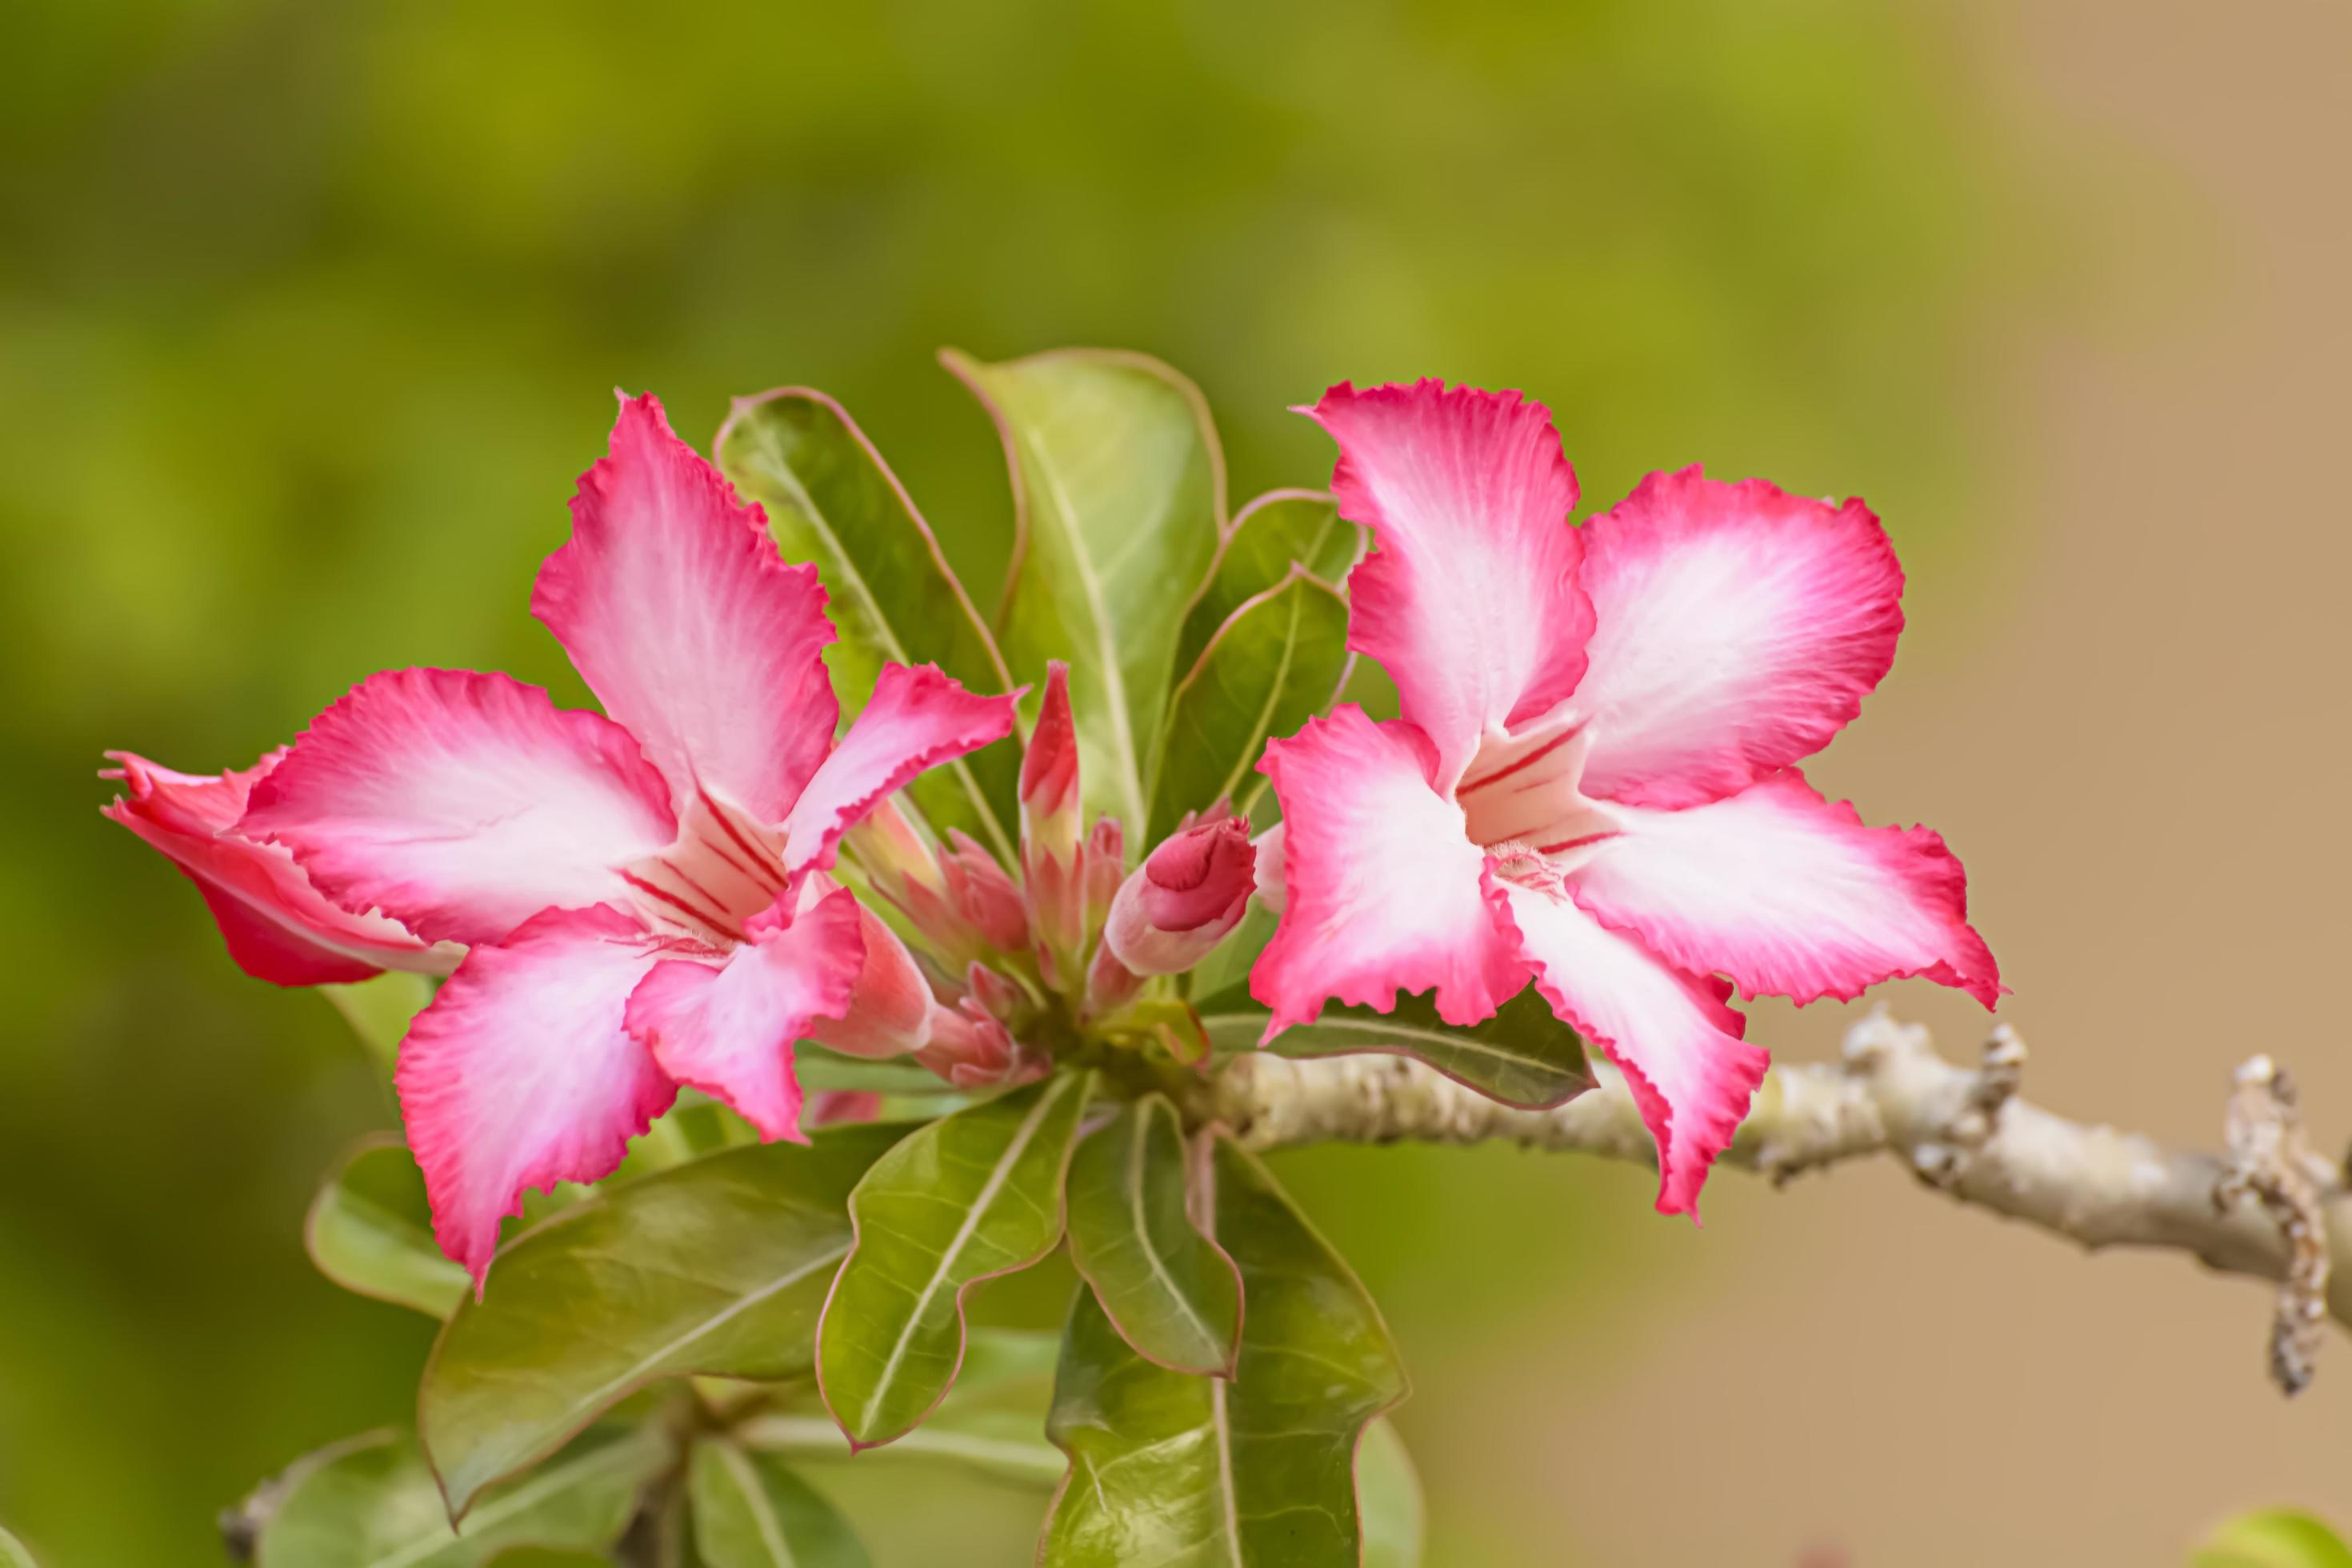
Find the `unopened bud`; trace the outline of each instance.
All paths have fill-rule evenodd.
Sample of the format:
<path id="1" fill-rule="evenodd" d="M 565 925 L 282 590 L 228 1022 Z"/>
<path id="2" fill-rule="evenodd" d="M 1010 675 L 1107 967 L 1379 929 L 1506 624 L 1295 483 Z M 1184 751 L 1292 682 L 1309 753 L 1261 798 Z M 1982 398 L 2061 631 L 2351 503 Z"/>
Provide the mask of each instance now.
<path id="1" fill-rule="evenodd" d="M 1019 797 L 1024 850 L 1034 850 L 1066 859 L 1077 843 L 1080 817 L 1079 755 L 1068 689 L 1068 666 L 1065 661 L 1051 660 L 1038 719 L 1026 745 L 1020 779 Z"/>
<path id="2" fill-rule="evenodd" d="M 1103 929 L 1125 873 L 1123 825 L 1118 818 L 1106 817 L 1097 819 L 1084 847 L 1087 910 L 1086 937 L 1089 941 Z"/>
<path id="3" fill-rule="evenodd" d="M 957 1008 L 937 1007 L 932 1014 L 929 1042 L 915 1057 L 920 1064 L 959 1089 L 977 1090 L 1029 1081 L 1051 1068 L 1049 1059 L 1017 1044 L 1001 1022 L 968 1005 Z"/>
<path id="4" fill-rule="evenodd" d="M 1118 889 L 1105 931 L 1105 943 L 1127 967 L 1143 975 L 1181 973 L 1199 962 L 1242 921 L 1253 888 L 1255 857 L 1244 818 L 1228 816 L 1187 826 L 1159 846 Z"/>
<path id="5" fill-rule="evenodd" d="M 982 1012 L 1001 1021 L 1009 1020 L 1023 999 L 1021 989 L 1003 973 L 977 961 L 967 966 L 965 984 L 970 1005 Z"/>
<path id="6" fill-rule="evenodd" d="M 898 806 L 894 797 L 886 797 L 865 816 L 846 830 L 843 842 L 877 890 L 904 904 L 908 891 L 918 889 L 936 894 L 944 889 L 944 879 L 930 847 Z"/>
<path id="7" fill-rule="evenodd" d="M 1098 1017 L 1117 1010 L 1133 999 L 1143 984 L 1143 977 L 1126 966 L 1106 943 L 1097 947 L 1089 966 L 1087 993 L 1087 1012 L 1090 1016 Z"/>
<path id="8" fill-rule="evenodd" d="M 810 1037 L 820 1044 L 852 1056 L 872 1058 L 894 1057 L 919 1050 L 928 1042 L 934 1002 L 928 980 L 898 935 L 869 910 L 860 904 L 858 913 L 864 956 L 845 1015 L 838 1020 L 822 1020 L 811 1026 Z"/>
<path id="9" fill-rule="evenodd" d="M 950 831 L 950 851 L 940 860 L 950 905 L 958 916 L 984 944 L 1003 952 L 1018 952 L 1028 946 L 1028 917 L 1024 892 L 984 847 L 960 830 Z"/>

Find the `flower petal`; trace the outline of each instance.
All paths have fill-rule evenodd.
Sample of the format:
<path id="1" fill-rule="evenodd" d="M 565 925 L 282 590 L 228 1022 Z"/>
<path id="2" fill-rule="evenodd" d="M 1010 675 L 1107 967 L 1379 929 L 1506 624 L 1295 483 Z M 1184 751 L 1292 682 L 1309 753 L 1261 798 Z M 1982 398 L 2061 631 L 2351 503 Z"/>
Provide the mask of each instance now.
<path id="1" fill-rule="evenodd" d="M 121 765 L 100 775 L 122 781 L 126 793 L 100 810 L 168 858 L 196 885 L 218 925 L 233 959 L 247 973 L 281 985 L 299 985 L 361 980 L 388 968 L 446 975 L 463 954 L 452 945 L 429 946 L 388 917 L 347 911 L 319 892 L 285 848 L 243 837 L 232 830 L 245 812 L 252 785 L 274 769 L 286 754 L 282 747 L 250 768 L 211 776 L 184 775 L 122 751 L 107 753 Z"/>
<path id="2" fill-rule="evenodd" d="M 379 908 L 426 939 L 493 942 L 540 910 L 629 899 L 618 868 L 670 845 L 676 832 L 663 784 L 625 731 L 592 712 L 556 710 L 546 693 L 501 675 L 417 668 L 371 676 L 314 721 L 282 763 L 256 787 L 239 831 L 286 846 L 323 893 L 350 909 Z"/>
<path id="3" fill-rule="evenodd" d="M 1967 991 L 1990 1007 L 2002 992 L 1993 957 L 1967 921 L 1966 873 L 1934 831 L 1864 826 L 1852 805 L 1828 803 L 1792 769 L 1717 802 L 1676 812 L 1620 807 L 1612 815 L 1617 831 L 1569 881 L 1575 900 L 1607 924 L 1635 932 L 1645 944 L 1682 969 L 1726 973 L 1746 994 L 1786 994 L 1803 1004 L 1825 995 L 1849 999 L 1885 979 L 1921 975 Z"/>
<path id="4" fill-rule="evenodd" d="M 1696 467 L 1649 476 L 1621 505 L 1585 524 L 1582 581 L 1597 618 L 1575 707 L 1594 727 L 1583 786 L 1588 795 L 1638 805 L 1677 807 L 1717 798 L 1818 751 L 1847 722 L 1891 665 L 1901 628 L 1903 574 L 1874 515 L 1857 500 L 1840 506 L 1789 495 L 1762 480 L 1711 481 Z"/>
<path id="5" fill-rule="evenodd" d="M 794 1073 L 793 1047 L 817 1018 L 837 1018 L 846 1010 L 863 956 L 858 908 L 847 889 L 831 892 L 789 922 L 766 924 L 754 942 L 735 948 L 721 965 L 678 958 L 656 964 L 627 999 L 626 1026 L 670 1077 L 722 1100 L 751 1121 L 765 1138 L 806 1142 L 800 1126 L 803 1094 Z"/>
<path id="6" fill-rule="evenodd" d="M 1567 522 L 1578 489 L 1546 408 L 1514 393 L 1492 394 L 1426 381 L 1358 390 L 1342 383 L 1308 411 L 1338 442 L 1341 453 L 1332 483 L 1342 516 L 1373 529 L 1379 547 L 1352 571 L 1350 647 L 1379 660 L 1399 689 L 1402 716 L 1422 728 L 1438 746 L 1441 786 L 1451 787 L 1486 731 L 1545 713 L 1569 695 L 1585 668 L 1584 646 L 1593 626 L 1591 606 L 1577 584 L 1581 535 Z"/>
<path id="7" fill-rule="evenodd" d="M 780 822 L 831 745 L 838 710 L 820 653 L 834 638 L 814 565 L 786 566 L 768 533 L 761 508 L 740 503 L 720 472 L 672 433 L 658 401 L 648 394 L 623 403 L 607 455 L 583 476 L 572 505 L 574 536 L 542 566 L 532 595 L 532 612 L 553 632 L 611 718 L 633 733 L 668 782 L 677 813 L 707 786 L 766 823 Z"/>
<path id="8" fill-rule="evenodd" d="M 1315 1018 L 1327 999 L 1391 1011 L 1398 993 L 1434 989 L 1436 1009 L 1447 1022 L 1464 1026 L 1484 1019 L 1527 982 L 1528 974 L 1490 915 L 1479 886 L 1485 854 L 1465 837 L 1462 811 L 1430 785 L 1430 744 L 1416 728 L 1402 721 L 1376 724 L 1352 704 L 1269 747 L 1262 764 L 1283 806 L 1283 910 L 1279 926 L 1251 973 L 1252 994 L 1273 1012 L 1266 1037 Z"/>
<path id="9" fill-rule="evenodd" d="M 928 769 L 1007 736 L 1012 731 L 1018 695 L 985 696 L 972 693 L 932 666 L 884 665 L 869 701 L 793 805 L 786 820 L 785 868 L 792 873 L 831 867 L 841 834 L 886 797 Z"/>
<path id="10" fill-rule="evenodd" d="M 675 1099 L 676 1087 L 624 1026 L 627 999 L 660 953 L 635 920 L 607 907 L 540 914 L 498 944 L 477 946 L 408 1031 L 394 1073 L 408 1141 L 425 1176 L 437 1238 L 444 1251 L 482 1282 L 497 1247 L 500 1219 L 520 1213 L 526 1189 L 600 1178 L 620 1164 L 631 1138 L 643 1132 Z"/>
<path id="11" fill-rule="evenodd" d="M 1694 1212 L 1711 1162 L 1727 1148 L 1769 1066 L 1769 1053 L 1739 1039 L 1745 1023 L 1714 986 L 1667 966 L 1633 938 L 1608 930 L 1575 905 L 1543 890 L 1496 882 L 1489 876 L 1486 888 L 1501 923 L 1514 931 L 1519 952 L 1536 970 L 1536 984 L 1559 1016 L 1601 1047 L 1623 1075 L 1658 1148 L 1661 1175 L 1658 1206 L 1663 1213 Z"/>

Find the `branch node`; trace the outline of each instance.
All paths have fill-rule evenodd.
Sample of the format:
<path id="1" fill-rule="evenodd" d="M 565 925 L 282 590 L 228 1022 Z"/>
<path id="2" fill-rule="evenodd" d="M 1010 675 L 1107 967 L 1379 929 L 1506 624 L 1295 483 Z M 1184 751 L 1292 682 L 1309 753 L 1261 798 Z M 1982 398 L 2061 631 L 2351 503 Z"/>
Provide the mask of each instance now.
<path id="1" fill-rule="evenodd" d="M 2028 1052 L 2022 1039 L 2008 1023 L 1997 1024 L 1986 1041 L 1971 1101 L 1991 1121 L 1997 1121 L 2000 1109 L 2018 1093 Z"/>
<path id="2" fill-rule="evenodd" d="M 2289 1256 L 2270 1331 L 2270 1363 L 2273 1381 L 2290 1397 L 2306 1388 L 2314 1376 L 2330 1268 L 2322 1189 L 2313 1173 L 2311 1153 L 2305 1145 L 2293 1079 L 2265 1054 L 2257 1054 L 2238 1068 L 2224 1124 L 2231 1162 L 2212 1190 L 2216 1213 L 2224 1213 L 2245 1197 L 2252 1197 L 2281 1229 Z"/>
<path id="3" fill-rule="evenodd" d="M 1915 1173 L 1924 1184 L 1942 1191 L 1950 1191 L 1957 1184 L 1965 1165 L 1968 1151 L 1953 1144 L 1935 1140 L 1923 1140 L 1914 1144 L 1907 1153 Z"/>

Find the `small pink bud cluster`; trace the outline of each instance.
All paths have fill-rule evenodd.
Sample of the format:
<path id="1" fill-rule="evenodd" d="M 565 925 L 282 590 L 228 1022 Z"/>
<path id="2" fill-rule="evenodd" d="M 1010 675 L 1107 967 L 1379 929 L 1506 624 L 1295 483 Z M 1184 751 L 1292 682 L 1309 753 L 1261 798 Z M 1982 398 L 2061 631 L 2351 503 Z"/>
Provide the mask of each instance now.
<path id="1" fill-rule="evenodd" d="M 915 1059 L 958 1089 L 974 1090 L 1025 1081 L 1049 1070 L 1051 1057 L 1024 1036 L 1051 1013 L 1074 1025 L 1106 1020 L 1147 1037 L 1165 1034 L 1167 998 L 1139 1013 L 1131 1008 L 1151 978 L 1192 969 L 1241 922 L 1259 863 L 1246 821 L 1223 805 L 1191 816 L 1129 875 L 1122 824 L 1113 817 L 1085 824 L 1079 752 L 1066 664 L 1051 665 L 1020 776 L 1018 880 L 982 846 L 957 830 L 936 847 L 905 812 L 887 801 L 851 832 L 846 842 L 872 889 L 897 909 L 924 954 L 919 971 L 895 934 L 868 946 L 883 957 L 874 1001 L 860 1014 L 905 1024 L 907 976 L 925 975 L 921 1039 L 910 1047 Z"/>

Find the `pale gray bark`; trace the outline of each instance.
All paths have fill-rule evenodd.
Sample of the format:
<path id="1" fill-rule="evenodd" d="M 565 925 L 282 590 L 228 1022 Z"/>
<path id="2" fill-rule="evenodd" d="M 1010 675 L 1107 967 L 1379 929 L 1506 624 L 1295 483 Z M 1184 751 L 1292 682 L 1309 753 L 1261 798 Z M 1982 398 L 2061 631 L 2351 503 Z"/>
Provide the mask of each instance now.
<path id="1" fill-rule="evenodd" d="M 2025 1049 L 2006 1026 L 1996 1029 L 1977 1068 L 1958 1068 L 1935 1053 L 1926 1030 L 1874 1012 L 1850 1030 L 1840 1063 L 1780 1066 L 1771 1071 L 1723 1163 L 1782 1180 L 1859 1157 L 1892 1156 L 1933 1189 L 2096 1248 L 2123 1246 L 2182 1250 L 2218 1270 L 2282 1282 L 2273 1343 L 2273 1376 L 2291 1394 L 2307 1382 L 2314 1326 L 2327 1315 L 2352 1326 L 2352 1282 L 2326 1264 L 2352 1245 L 2352 1207 L 2342 1170 L 2315 1157 L 2304 1143 L 2290 1084 L 2262 1057 L 2242 1068 L 2229 1113 L 2229 1155 L 2168 1148 L 2143 1135 L 2071 1121 L 2016 1098 Z M 1558 1108 L 1536 1112 L 1503 1107 L 1406 1058 L 1360 1056 L 1293 1060 L 1264 1052 L 1234 1058 L 1213 1086 L 1216 1114 L 1247 1146 L 1259 1150 L 1325 1141 L 1473 1142 L 1501 1139 L 1530 1147 L 1654 1163 L 1654 1145 L 1621 1079 L 1601 1065 L 1595 1088 Z"/>

